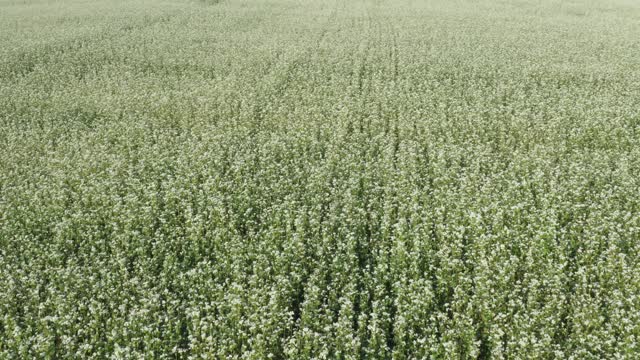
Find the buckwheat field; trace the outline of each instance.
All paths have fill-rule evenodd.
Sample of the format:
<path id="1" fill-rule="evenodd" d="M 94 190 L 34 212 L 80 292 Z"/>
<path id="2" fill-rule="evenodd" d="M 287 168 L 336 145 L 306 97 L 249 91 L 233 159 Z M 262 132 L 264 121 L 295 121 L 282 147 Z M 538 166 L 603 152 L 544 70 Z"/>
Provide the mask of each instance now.
<path id="1" fill-rule="evenodd" d="M 634 0 L 312 0 L 0 0 L 0 359 L 638 359 L 640 355 L 640 3 Z"/>

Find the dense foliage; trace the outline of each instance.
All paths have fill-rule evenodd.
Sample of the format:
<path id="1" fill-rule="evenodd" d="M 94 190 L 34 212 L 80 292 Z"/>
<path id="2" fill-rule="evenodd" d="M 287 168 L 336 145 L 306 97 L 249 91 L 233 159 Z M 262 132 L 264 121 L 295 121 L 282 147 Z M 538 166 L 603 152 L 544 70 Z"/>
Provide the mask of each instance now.
<path id="1" fill-rule="evenodd" d="M 220 0 L 0 0 L 0 359 L 58 358 L 239 359 L 410 359 L 639 358 L 640 352 L 640 4 L 634 1 L 480 0 Z"/>

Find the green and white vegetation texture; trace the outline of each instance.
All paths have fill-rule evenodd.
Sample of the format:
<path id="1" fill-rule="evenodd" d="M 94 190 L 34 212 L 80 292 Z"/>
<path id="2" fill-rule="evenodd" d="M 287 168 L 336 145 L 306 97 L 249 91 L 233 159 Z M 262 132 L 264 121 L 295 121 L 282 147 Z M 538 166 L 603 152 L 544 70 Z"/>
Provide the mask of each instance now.
<path id="1" fill-rule="evenodd" d="M 603 359 L 637 359 L 640 355 L 640 3 L 634 0 L 503 0 L 0 0 L 0 359 Z"/>

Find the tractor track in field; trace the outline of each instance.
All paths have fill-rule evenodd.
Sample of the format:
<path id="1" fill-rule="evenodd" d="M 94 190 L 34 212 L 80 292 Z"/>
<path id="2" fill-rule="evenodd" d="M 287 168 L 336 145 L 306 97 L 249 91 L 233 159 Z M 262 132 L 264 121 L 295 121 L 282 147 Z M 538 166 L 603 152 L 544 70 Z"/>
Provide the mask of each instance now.
<path id="1" fill-rule="evenodd" d="M 397 28 L 393 23 L 389 22 L 389 33 L 391 34 L 392 42 L 391 52 L 390 56 L 392 60 L 393 68 L 393 77 L 394 85 L 397 83 L 399 75 L 399 61 L 398 38 L 398 32 Z"/>
<path id="2" fill-rule="evenodd" d="M 274 103 L 284 95 L 290 86 L 296 73 L 299 73 L 308 61 L 309 55 L 318 50 L 329 33 L 331 25 L 335 23 L 338 11 L 338 2 L 336 2 L 333 9 L 325 21 L 318 36 L 312 41 L 312 45 L 301 51 L 289 61 L 284 63 L 280 67 L 279 58 L 284 54 L 279 54 L 266 71 L 258 86 L 268 84 L 270 78 L 276 79 L 271 86 L 266 89 L 254 100 L 253 109 L 253 120 L 260 124 L 265 120 L 265 113 L 263 110 L 270 104 Z"/>
<path id="3" fill-rule="evenodd" d="M 368 88 L 365 89 L 365 82 L 370 79 L 370 75 L 368 71 L 369 63 L 372 47 L 372 41 L 371 36 L 374 31 L 374 22 L 370 7 L 366 5 L 365 9 L 366 15 L 366 30 L 364 33 L 363 43 L 365 44 L 364 50 L 362 56 L 362 60 L 358 69 L 357 77 L 358 91 L 358 95 L 364 103 L 365 99 L 369 92 Z"/>

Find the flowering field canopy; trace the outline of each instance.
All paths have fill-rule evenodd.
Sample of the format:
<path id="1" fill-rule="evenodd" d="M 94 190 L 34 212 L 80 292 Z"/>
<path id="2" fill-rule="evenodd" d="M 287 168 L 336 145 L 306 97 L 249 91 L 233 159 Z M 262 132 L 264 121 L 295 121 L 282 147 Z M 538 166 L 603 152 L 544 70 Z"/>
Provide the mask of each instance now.
<path id="1" fill-rule="evenodd" d="M 569 359 L 637 359 L 640 355 L 640 5 L 636 0 L 427 0 L 0 0 L 0 359 Z"/>

